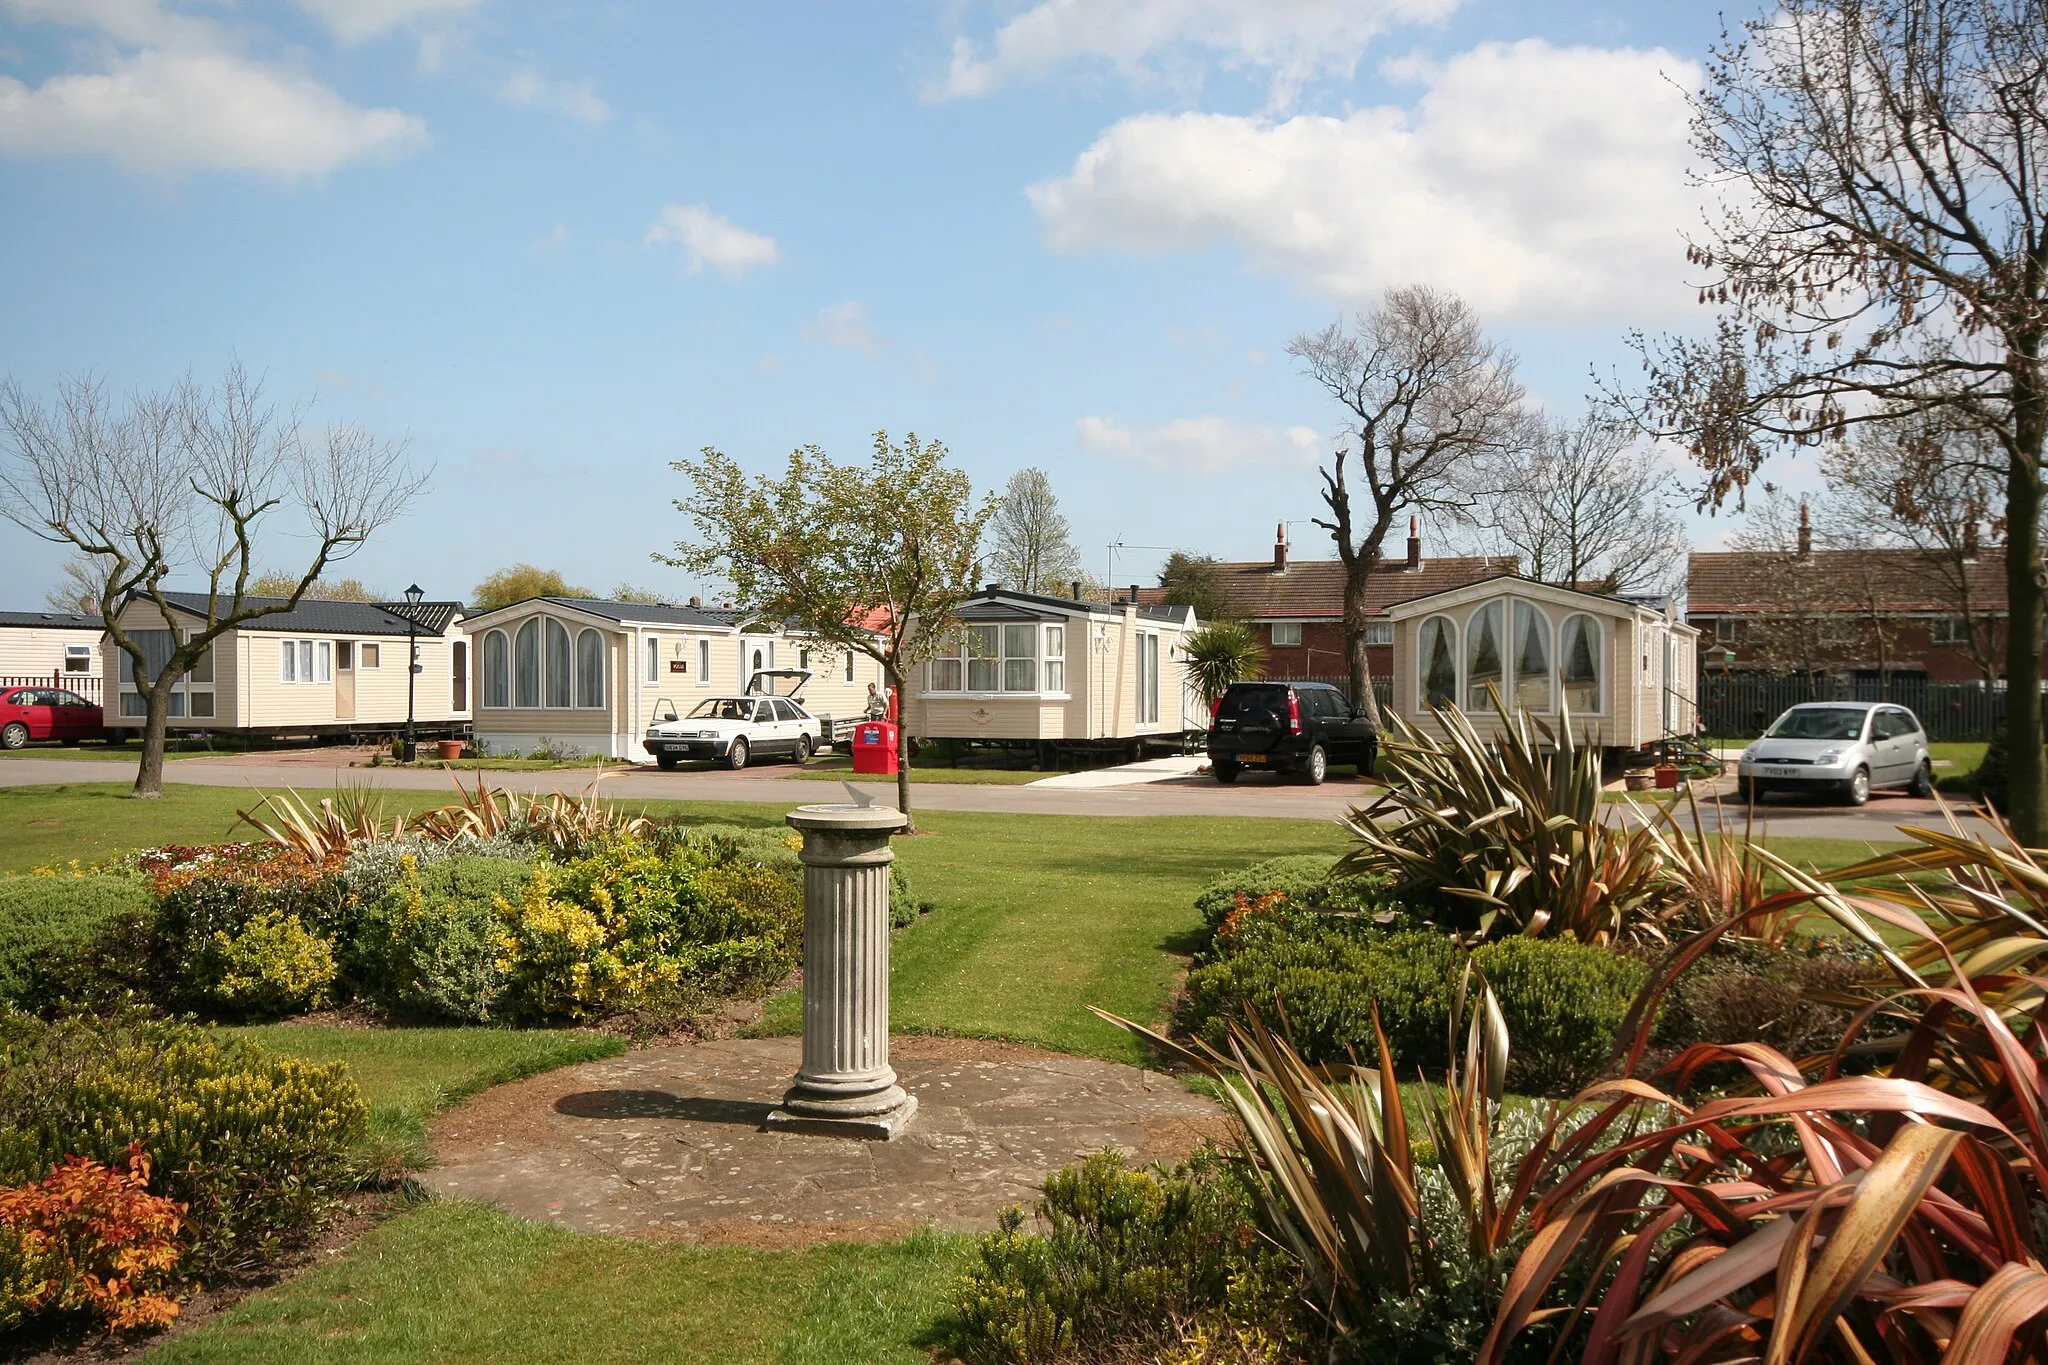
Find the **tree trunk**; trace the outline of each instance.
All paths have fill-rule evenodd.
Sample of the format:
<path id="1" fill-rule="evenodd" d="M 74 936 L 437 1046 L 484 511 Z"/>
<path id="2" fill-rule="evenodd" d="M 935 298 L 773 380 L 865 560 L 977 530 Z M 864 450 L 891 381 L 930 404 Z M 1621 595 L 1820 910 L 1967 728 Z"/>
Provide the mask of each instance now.
<path id="1" fill-rule="evenodd" d="M 903 832 L 916 833 L 910 795 L 910 731 L 907 721 L 907 699 L 901 676 L 893 665 L 885 664 L 885 683 L 893 692 L 896 699 L 898 772 L 897 777 L 898 808 L 904 814 L 906 821 Z"/>
<path id="2" fill-rule="evenodd" d="M 1367 557 L 1362 556 L 1347 566 L 1345 595 L 1344 628 L 1350 689 L 1356 706 L 1364 710 L 1374 730 L 1383 732 L 1385 728 L 1372 684 L 1367 638 L 1369 622 L 1366 606 L 1366 591 L 1372 567 Z"/>
<path id="3" fill-rule="evenodd" d="M 157 799 L 161 797 L 166 748 L 169 689 L 158 685 L 142 692 L 146 712 L 141 755 L 135 783 L 130 796 L 140 799 Z M 119 695 L 117 687 L 114 699 Z"/>
<path id="4" fill-rule="evenodd" d="M 2048 376 L 2044 376 L 2037 355 L 2017 357 L 2013 410 L 2016 453 L 2009 462 L 2007 486 L 2007 569 L 2009 601 L 2009 635 L 2007 653 L 2006 737 L 2008 772 L 2007 816 L 2020 843 L 2033 848 L 2048 846 L 2048 755 L 2044 755 L 2041 698 L 2044 592 L 2040 523 L 2043 497 L 2041 466 L 2044 438 L 2048 433 Z"/>

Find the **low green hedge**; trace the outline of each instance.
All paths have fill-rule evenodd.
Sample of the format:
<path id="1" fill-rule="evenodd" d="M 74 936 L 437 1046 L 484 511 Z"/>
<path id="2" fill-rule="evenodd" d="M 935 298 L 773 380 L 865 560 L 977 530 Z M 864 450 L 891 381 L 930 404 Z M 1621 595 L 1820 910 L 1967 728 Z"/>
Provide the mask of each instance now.
<path id="1" fill-rule="evenodd" d="M 1368 921 L 1282 907 L 1238 920 L 1205 962 L 1190 972 L 1178 1009 L 1180 1024 L 1212 1044 L 1222 1044 L 1228 1021 L 1254 1011 L 1270 1023 L 1282 1020 L 1296 1048 L 1312 1063 L 1374 1058 L 1373 1009 L 1376 1004 L 1398 1067 L 1438 1069 L 1449 1061 L 1451 1010 L 1468 957 L 1448 936 L 1432 930 L 1383 931 Z M 1595 1076 L 1613 1046 L 1616 1031 L 1649 971 L 1644 963 L 1608 950 L 1566 941 L 1516 938 L 1483 945 L 1469 959 L 1492 987 L 1507 1021 L 1511 1042 L 1509 1083 L 1523 1092 L 1570 1093 Z"/>
<path id="2" fill-rule="evenodd" d="M 152 904 L 147 886 L 138 877 L 64 874 L 0 878 L 0 1003 L 24 1004 L 32 998 L 36 960 L 50 952 L 87 943 L 124 916 L 146 913 Z"/>
<path id="3" fill-rule="evenodd" d="M 1239 898 L 1253 902 L 1278 893 L 1293 907 L 1349 913 L 1365 913 L 1395 908 L 1384 896 L 1385 881 L 1372 876 L 1336 876 L 1338 855 L 1302 854 L 1268 859 L 1210 880 L 1198 895 L 1194 904 L 1211 932 L 1220 927 L 1236 907 Z"/>

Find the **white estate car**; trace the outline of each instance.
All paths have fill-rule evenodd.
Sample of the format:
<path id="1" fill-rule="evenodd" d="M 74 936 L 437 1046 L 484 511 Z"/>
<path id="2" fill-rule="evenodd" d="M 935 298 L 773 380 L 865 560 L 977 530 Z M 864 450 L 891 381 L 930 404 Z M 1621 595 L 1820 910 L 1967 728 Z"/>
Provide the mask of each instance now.
<path id="1" fill-rule="evenodd" d="M 753 758 L 784 754 L 803 764 L 820 745 L 822 724 L 792 698 L 750 695 L 705 698 L 685 715 L 679 715 L 674 701 L 664 698 L 656 701 L 656 721 L 645 733 L 644 744 L 663 770 L 673 770 L 683 758 L 723 760 L 733 770 L 743 769 Z"/>

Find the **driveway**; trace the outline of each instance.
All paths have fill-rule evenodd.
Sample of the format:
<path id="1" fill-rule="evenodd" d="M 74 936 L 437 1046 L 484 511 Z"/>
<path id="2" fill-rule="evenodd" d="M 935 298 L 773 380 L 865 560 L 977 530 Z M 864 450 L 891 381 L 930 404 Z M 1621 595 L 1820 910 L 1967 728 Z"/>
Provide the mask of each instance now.
<path id="1" fill-rule="evenodd" d="M 1341 776 L 1315 788 L 1272 775 L 1248 774 L 1229 787 L 1197 775 L 1116 787 L 917 783 L 912 799 L 917 809 L 1042 814 L 1132 816 L 1237 816 L 1336 820 L 1368 800 L 1375 789 Z M 171 783 L 269 789 L 289 786 L 310 792 L 362 781 L 388 788 L 450 792 L 456 778 L 471 786 L 480 775 L 491 785 L 523 791 L 580 793 L 589 789 L 592 776 L 583 770 L 458 772 L 348 766 L 353 751 L 329 748 L 174 759 L 166 763 L 166 780 Z M 767 764 L 740 772 L 710 771 L 664 773 L 650 767 L 611 772 L 599 789 L 611 799 L 756 802 L 786 806 L 843 801 L 845 792 L 837 784 L 783 776 L 787 768 Z M 1769 835 L 1895 841 L 1894 824 L 1941 825 L 1936 802 L 1880 794 L 1865 808 L 1772 802 L 1756 810 L 1755 831 Z M 0 760 L 0 786 L 133 781 L 134 767 L 123 762 L 18 757 Z M 1702 824 L 1742 832 L 1751 817 L 1748 807 L 1702 801 Z M 894 803 L 895 784 L 865 781 L 859 785 L 879 802 Z M 1625 818 L 1628 807 L 1611 802 L 1613 818 Z"/>

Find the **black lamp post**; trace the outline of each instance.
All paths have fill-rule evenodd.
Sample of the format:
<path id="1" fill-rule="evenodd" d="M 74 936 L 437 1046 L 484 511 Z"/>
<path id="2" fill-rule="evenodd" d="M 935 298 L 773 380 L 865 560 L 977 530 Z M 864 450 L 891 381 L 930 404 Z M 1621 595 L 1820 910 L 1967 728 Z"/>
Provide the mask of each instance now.
<path id="1" fill-rule="evenodd" d="M 404 597 L 408 605 L 408 710 L 405 733 L 405 762 L 413 762 L 416 758 L 415 717 L 415 693 L 416 679 L 421 670 L 418 660 L 416 641 L 418 607 L 424 596 L 423 590 L 415 583 L 405 591 Z"/>

